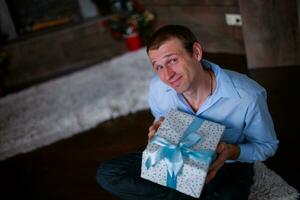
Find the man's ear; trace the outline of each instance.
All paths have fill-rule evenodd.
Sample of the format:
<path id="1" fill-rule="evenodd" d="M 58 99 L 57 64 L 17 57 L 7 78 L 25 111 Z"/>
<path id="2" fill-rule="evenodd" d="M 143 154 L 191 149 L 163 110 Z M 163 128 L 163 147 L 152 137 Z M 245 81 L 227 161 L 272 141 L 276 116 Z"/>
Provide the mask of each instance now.
<path id="1" fill-rule="evenodd" d="M 199 62 L 202 58 L 202 52 L 203 54 L 202 48 L 199 42 L 195 42 L 193 45 L 193 55 Z"/>

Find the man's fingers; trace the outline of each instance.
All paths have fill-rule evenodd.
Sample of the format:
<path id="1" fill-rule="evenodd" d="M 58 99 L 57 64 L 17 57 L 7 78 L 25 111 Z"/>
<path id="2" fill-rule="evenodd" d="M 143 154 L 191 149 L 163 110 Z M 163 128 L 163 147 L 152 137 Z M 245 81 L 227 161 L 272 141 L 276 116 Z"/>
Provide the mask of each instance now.
<path id="1" fill-rule="evenodd" d="M 165 118 L 161 117 L 152 125 L 152 130 L 153 128 L 156 133 L 157 130 L 160 126 L 164 119 Z"/>
<path id="2" fill-rule="evenodd" d="M 222 157 L 218 157 L 212 164 L 209 169 L 209 171 L 217 171 L 223 166 L 225 161 Z"/>
<path id="3" fill-rule="evenodd" d="M 221 156 L 218 156 L 217 158 L 212 164 L 209 169 L 208 174 L 206 178 L 206 183 L 207 183 L 212 179 L 213 179 L 216 174 L 219 170 L 224 164 L 224 160 L 225 161 Z"/>
<path id="4" fill-rule="evenodd" d="M 156 122 L 154 125 L 156 129 L 157 127 L 157 130 L 163 121 L 165 119 L 162 117 L 160 117 Z"/>
<path id="5" fill-rule="evenodd" d="M 154 131 L 154 125 L 152 125 L 149 127 L 149 131 L 150 133 L 153 129 Z"/>
<path id="6" fill-rule="evenodd" d="M 152 124 L 149 128 L 149 132 L 152 131 L 156 132 L 159 127 L 163 121 L 165 119 L 162 117 L 160 117 L 159 120 L 158 120 Z"/>
<path id="7" fill-rule="evenodd" d="M 206 178 L 206 183 L 207 183 L 212 179 L 213 179 L 216 174 L 220 168 L 224 165 L 225 160 L 227 159 L 226 144 L 224 143 L 220 143 L 217 148 L 216 151 L 218 154 L 217 158 L 213 162 L 209 169 L 208 174 Z"/>
<path id="8" fill-rule="evenodd" d="M 221 153 L 225 150 L 226 146 L 226 143 L 221 142 L 221 143 L 218 144 L 216 151 L 219 155 Z"/>
<path id="9" fill-rule="evenodd" d="M 148 137 L 149 141 L 155 134 L 156 130 L 155 131 L 153 124 L 149 129 Z"/>
<path id="10" fill-rule="evenodd" d="M 215 177 L 217 171 L 209 171 L 206 178 L 205 182 L 208 183 Z"/>
<path id="11" fill-rule="evenodd" d="M 154 124 L 149 127 L 148 139 L 150 140 L 155 134 L 158 129 L 163 121 L 164 119 L 165 118 L 161 117 L 155 122 L 154 123 Z"/>
<path id="12" fill-rule="evenodd" d="M 165 118 L 161 116 L 158 121 L 161 121 L 161 123 L 164 119 Z"/>

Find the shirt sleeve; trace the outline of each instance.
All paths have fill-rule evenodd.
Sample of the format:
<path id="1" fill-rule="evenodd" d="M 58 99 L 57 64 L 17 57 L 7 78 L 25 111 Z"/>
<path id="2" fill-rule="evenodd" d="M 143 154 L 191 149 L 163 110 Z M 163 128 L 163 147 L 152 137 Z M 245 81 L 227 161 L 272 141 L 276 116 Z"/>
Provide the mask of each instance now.
<path id="1" fill-rule="evenodd" d="M 156 86 L 155 88 L 155 83 L 156 77 L 154 77 L 151 81 L 149 86 L 148 101 L 149 106 L 153 116 L 154 116 L 155 120 L 155 121 L 159 119 L 163 115 L 159 108 L 159 103 L 158 105 L 157 98 L 158 92 Z"/>
<path id="2" fill-rule="evenodd" d="M 245 142 L 239 145 L 240 147 L 240 155 L 238 159 L 239 161 L 246 162 L 263 161 L 270 157 L 274 155 L 277 149 L 279 141 L 277 139 L 272 119 L 267 106 L 266 99 L 262 96 L 258 96 L 256 100 L 252 102 L 248 109 L 245 119 L 245 126 L 244 130 L 245 138 Z"/>

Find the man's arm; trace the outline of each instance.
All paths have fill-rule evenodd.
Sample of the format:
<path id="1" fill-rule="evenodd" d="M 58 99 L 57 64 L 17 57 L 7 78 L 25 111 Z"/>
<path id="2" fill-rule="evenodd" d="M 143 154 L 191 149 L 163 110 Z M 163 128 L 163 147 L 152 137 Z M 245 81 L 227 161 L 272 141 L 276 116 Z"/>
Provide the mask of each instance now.
<path id="1" fill-rule="evenodd" d="M 270 114 L 264 97 L 258 97 L 256 101 L 252 102 L 252 106 L 249 106 L 249 110 L 245 118 L 245 127 L 243 132 L 245 136 L 245 142 L 242 144 L 230 144 L 220 143 L 218 146 L 216 151 L 218 155 L 216 159 L 210 167 L 206 180 L 207 183 L 215 176 L 217 172 L 224 164 L 226 160 L 235 160 L 243 162 L 253 162 L 258 160 L 262 161 L 275 154 L 278 146 L 278 142 L 274 128 L 272 119 Z"/>
<path id="2" fill-rule="evenodd" d="M 245 118 L 245 126 L 243 132 L 245 136 L 245 143 L 239 144 L 240 150 L 240 154 L 237 160 L 243 162 L 248 162 L 263 161 L 270 157 L 274 155 L 278 147 L 279 142 L 277 139 L 272 119 L 267 106 L 266 99 L 260 96 L 254 101 L 249 109 Z"/>
<path id="3" fill-rule="evenodd" d="M 159 80 L 157 76 L 156 76 L 152 78 L 152 79 L 149 86 L 148 99 L 148 103 L 153 116 L 155 118 L 153 123 L 149 128 L 148 136 L 148 140 L 151 140 L 153 136 L 154 136 L 164 119 L 163 114 L 160 110 L 159 107 L 159 105 L 156 98 L 157 98 L 159 94 L 158 93 L 159 87 L 157 87 L 157 83 Z"/>

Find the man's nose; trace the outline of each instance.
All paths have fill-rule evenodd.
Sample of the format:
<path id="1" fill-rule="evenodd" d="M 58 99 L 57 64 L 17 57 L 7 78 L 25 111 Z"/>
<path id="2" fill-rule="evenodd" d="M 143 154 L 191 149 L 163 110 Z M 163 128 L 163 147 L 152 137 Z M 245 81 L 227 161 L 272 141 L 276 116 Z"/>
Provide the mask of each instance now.
<path id="1" fill-rule="evenodd" d="M 164 76 L 166 80 L 170 80 L 175 74 L 175 72 L 169 67 L 165 67 L 164 70 Z"/>

